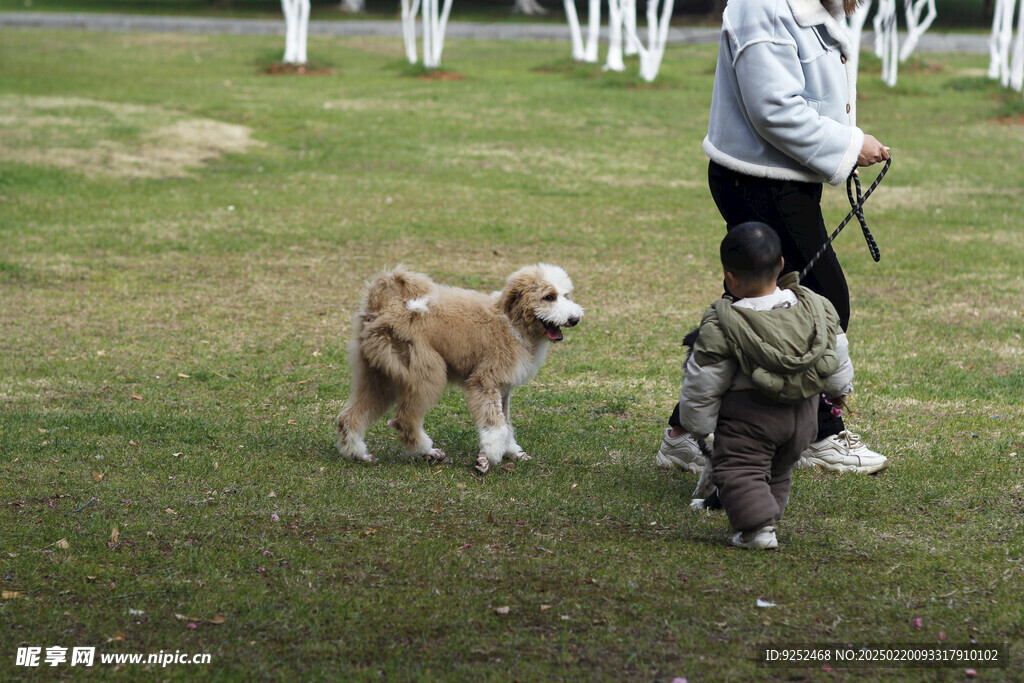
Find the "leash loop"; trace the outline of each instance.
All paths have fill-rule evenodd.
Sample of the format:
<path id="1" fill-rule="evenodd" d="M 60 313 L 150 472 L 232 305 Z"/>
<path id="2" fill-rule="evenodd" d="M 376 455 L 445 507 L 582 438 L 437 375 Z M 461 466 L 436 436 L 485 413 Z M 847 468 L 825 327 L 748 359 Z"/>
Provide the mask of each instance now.
<path id="1" fill-rule="evenodd" d="M 880 250 L 867 224 L 863 209 L 865 203 L 880 183 L 888 171 L 892 160 L 890 156 L 886 161 L 884 166 L 866 192 L 862 192 L 862 187 L 859 176 L 855 169 L 847 179 L 846 185 L 848 197 L 852 208 L 843 220 L 814 256 L 810 260 L 800 274 L 800 280 L 802 281 L 848 223 L 856 216 L 861 226 L 870 254 L 875 262 L 880 261 Z"/>

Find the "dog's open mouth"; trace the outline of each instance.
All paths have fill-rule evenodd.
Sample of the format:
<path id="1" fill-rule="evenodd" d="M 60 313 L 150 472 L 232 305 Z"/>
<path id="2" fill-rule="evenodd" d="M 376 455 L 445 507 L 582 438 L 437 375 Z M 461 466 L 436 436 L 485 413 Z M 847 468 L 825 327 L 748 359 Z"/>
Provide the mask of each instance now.
<path id="1" fill-rule="evenodd" d="M 560 327 L 545 322 L 546 334 L 549 339 L 554 342 L 559 342 L 563 340 L 563 335 Z"/>

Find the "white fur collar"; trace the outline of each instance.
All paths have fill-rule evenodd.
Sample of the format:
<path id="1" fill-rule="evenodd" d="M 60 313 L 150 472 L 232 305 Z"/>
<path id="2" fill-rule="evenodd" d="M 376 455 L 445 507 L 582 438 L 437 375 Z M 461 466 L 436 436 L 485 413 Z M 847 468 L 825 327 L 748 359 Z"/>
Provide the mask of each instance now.
<path id="1" fill-rule="evenodd" d="M 855 47 L 850 43 L 846 28 L 845 17 L 842 0 L 788 0 L 789 6 L 798 25 L 806 27 L 811 26 L 824 25 L 826 29 L 838 42 L 844 54 L 850 54 Z"/>
<path id="2" fill-rule="evenodd" d="M 829 23 L 828 18 L 838 22 L 843 19 L 845 14 L 841 0 L 788 0 L 792 12 L 798 24 L 802 26 L 810 26 Z"/>

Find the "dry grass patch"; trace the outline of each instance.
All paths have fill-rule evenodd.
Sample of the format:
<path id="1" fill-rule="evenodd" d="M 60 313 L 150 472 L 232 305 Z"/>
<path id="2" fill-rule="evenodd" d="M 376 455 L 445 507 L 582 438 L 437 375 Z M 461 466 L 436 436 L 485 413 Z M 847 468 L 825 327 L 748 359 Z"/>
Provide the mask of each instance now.
<path id="1" fill-rule="evenodd" d="M 247 127 L 208 119 L 192 117 L 164 108 L 71 97 L 44 97 L 0 95 L 0 162 L 50 166 L 90 176 L 111 176 L 121 178 L 167 178 L 188 176 L 191 171 L 226 154 L 243 153 L 260 143 L 252 139 L 252 131 Z"/>

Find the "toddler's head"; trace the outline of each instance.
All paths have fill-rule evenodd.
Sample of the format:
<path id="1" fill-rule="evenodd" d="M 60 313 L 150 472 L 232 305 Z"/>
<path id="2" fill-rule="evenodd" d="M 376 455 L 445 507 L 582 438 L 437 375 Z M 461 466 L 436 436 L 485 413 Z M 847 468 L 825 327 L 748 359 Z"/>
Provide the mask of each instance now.
<path id="1" fill-rule="evenodd" d="M 759 222 L 746 222 L 729 229 L 720 246 L 720 255 L 727 287 L 734 296 L 741 298 L 770 294 L 774 289 L 784 263 L 781 254 L 781 245 L 778 235 L 769 225 Z"/>

